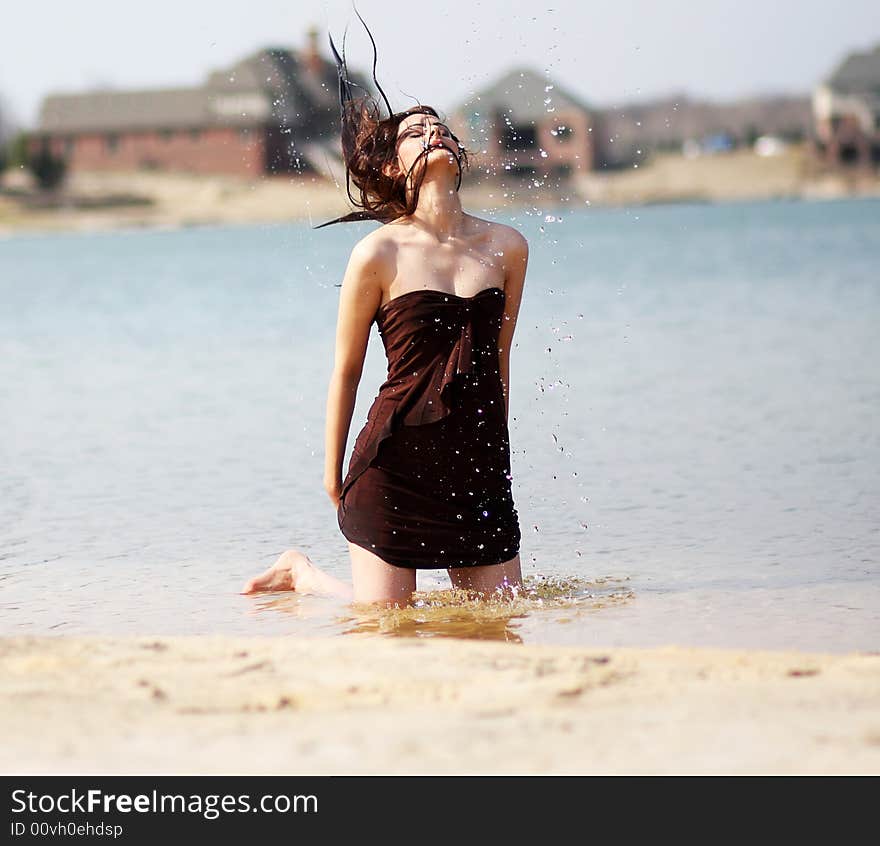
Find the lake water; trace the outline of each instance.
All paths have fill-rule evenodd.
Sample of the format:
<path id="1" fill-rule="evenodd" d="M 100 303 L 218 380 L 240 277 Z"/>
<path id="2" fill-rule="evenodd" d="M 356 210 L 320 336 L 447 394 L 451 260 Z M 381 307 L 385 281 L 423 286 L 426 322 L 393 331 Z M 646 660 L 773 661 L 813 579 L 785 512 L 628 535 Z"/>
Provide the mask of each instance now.
<path id="1" fill-rule="evenodd" d="M 498 638 L 533 643 L 642 646 L 665 644 L 848 651 L 880 648 L 880 200 L 790 201 L 611 209 L 531 209 L 490 215 L 520 228 L 531 243 L 531 259 L 512 357 L 511 430 L 513 489 L 523 534 L 521 557 L 531 597 L 509 608 L 477 608 L 431 593 L 416 610 L 365 617 L 332 600 L 292 595 L 238 596 L 240 585 L 288 547 L 300 548 L 322 567 L 347 578 L 348 552 L 322 484 L 324 417 L 339 288 L 349 251 L 371 224 L 313 230 L 306 224 L 16 236 L 0 243 L 0 634 L 282 634 L 320 636 L 354 632 Z M 384 350 L 374 325 L 348 449 L 385 374 Z M 445 572 L 420 573 L 420 587 L 429 592 L 446 586 Z"/>

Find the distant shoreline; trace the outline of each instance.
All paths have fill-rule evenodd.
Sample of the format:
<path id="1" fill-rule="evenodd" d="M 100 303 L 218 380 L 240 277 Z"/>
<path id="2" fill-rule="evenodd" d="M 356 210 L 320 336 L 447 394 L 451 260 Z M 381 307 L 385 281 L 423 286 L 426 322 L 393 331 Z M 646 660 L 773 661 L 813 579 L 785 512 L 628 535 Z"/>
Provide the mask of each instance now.
<path id="1" fill-rule="evenodd" d="M 38 208 L 38 199 L 24 187 L 23 174 L 6 172 L 0 180 L 0 236 L 63 232 L 92 232 L 139 229 L 170 229 L 219 225 L 265 225 L 307 221 L 317 224 L 349 211 L 344 188 L 315 177 L 270 177 L 256 181 L 227 177 L 148 172 L 122 173 L 73 173 L 54 208 Z M 678 154 L 657 154 L 638 169 L 586 173 L 555 193 L 522 181 L 501 185 L 465 184 L 461 192 L 464 206 L 478 214 L 537 207 L 546 209 L 641 207 L 666 204 L 717 203 L 779 199 L 805 200 L 880 197 L 880 173 L 816 172 L 803 150 L 795 147 L 778 156 L 762 157 L 747 150 L 690 159 Z"/>

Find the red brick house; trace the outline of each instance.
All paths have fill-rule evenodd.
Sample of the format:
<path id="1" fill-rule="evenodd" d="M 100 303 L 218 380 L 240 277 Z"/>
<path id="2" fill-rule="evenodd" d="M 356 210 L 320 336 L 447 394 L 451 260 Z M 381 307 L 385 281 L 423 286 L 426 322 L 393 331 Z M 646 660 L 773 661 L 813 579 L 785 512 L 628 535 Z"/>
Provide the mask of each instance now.
<path id="1" fill-rule="evenodd" d="M 578 172 L 592 170 L 595 165 L 594 119 L 589 109 L 575 97 L 541 75 L 527 68 L 518 68 L 507 73 L 493 84 L 479 91 L 466 102 L 455 108 L 451 117 L 453 129 L 468 149 L 474 152 L 474 159 L 488 176 L 503 177 L 507 175 L 536 179 L 546 178 L 565 179 Z"/>
<path id="2" fill-rule="evenodd" d="M 202 87 L 132 91 L 102 91 L 47 96 L 42 104 L 38 127 L 30 139 L 32 153 L 42 147 L 65 159 L 69 170 L 160 170 L 259 177 L 263 175 L 328 169 L 327 159 L 339 158 L 338 123 L 338 84 L 335 64 L 319 54 L 317 30 L 311 29 L 307 47 L 299 52 L 283 48 L 263 48 L 229 68 L 211 73 Z"/>

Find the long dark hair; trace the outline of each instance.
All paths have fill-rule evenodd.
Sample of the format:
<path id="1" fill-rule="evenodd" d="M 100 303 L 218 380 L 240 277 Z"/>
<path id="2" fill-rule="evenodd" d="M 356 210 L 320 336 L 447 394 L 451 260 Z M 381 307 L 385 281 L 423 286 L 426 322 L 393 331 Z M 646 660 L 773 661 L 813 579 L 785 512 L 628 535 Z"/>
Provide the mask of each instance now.
<path id="1" fill-rule="evenodd" d="M 319 228 L 336 223 L 369 220 L 386 223 L 415 211 L 426 167 L 418 168 L 413 179 L 413 172 L 430 150 L 425 148 L 405 174 L 396 167 L 398 130 L 402 120 L 413 114 L 425 114 L 440 119 L 438 112 L 428 105 L 417 105 L 405 111 L 395 113 L 376 78 L 377 51 L 373 37 L 359 13 L 354 9 L 370 38 L 373 48 L 373 81 L 384 102 L 389 116 L 382 119 L 379 104 L 363 87 L 350 80 L 345 60 L 345 36 L 341 57 L 331 37 L 330 45 L 337 67 L 339 80 L 340 118 L 342 150 L 346 173 L 346 189 L 350 202 L 358 209 L 314 228 Z M 452 151 L 458 165 L 457 191 L 461 184 L 462 172 L 469 166 L 467 150 L 449 130 L 457 149 Z M 386 173 L 387 165 L 393 165 L 393 176 Z M 407 187 L 412 178 L 412 191 L 408 194 Z M 360 89 L 364 94 L 357 95 L 354 89 Z"/>

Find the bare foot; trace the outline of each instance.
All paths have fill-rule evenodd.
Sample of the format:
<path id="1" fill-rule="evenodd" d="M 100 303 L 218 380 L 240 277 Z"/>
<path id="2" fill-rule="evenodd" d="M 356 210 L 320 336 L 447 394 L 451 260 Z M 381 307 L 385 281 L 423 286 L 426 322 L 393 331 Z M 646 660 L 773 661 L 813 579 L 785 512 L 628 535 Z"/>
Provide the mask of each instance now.
<path id="1" fill-rule="evenodd" d="M 297 550 L 288 550 L 282 554 L 272 566 L 261 574 L 247 581 L 240 593 L 247 594 L 268 591 L 291 591 L 312 592 L 307 586 L 309 574 L 315 569 L 307 556 Z"/>

